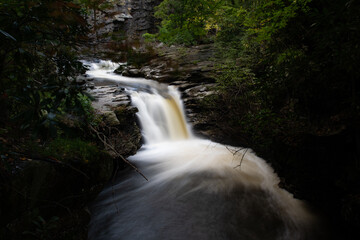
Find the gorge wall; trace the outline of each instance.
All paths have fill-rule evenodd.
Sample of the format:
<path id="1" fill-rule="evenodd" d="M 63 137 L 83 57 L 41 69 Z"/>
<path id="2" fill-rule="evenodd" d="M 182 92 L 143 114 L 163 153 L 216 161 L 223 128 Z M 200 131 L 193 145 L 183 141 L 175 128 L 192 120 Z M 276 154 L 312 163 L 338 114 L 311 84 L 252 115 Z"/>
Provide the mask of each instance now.
<path id="1" fill-rule="evenodd" d="M 145 32 L 154 33 L 156 30 L 155 22 L 157 21 L 154 16 L 154 8 L 162 2 L 161 0 L 118 0 L 102 11 L 97 11 L 96 18 L 94 22 L 94 15 L 92 13 L 88 19 L 92 29 L 96 21 L 98 35 L 104 35 L 109 34 L 114 36 L 131 40 L 138 40 Z"/>

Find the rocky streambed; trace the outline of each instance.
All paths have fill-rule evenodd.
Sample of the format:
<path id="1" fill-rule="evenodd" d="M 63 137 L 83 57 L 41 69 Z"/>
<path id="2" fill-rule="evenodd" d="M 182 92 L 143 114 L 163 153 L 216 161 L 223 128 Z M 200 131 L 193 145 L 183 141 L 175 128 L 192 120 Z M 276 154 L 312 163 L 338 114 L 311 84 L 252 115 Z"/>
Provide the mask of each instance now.
<path id="1" fill-rule="evenodd" d="M 185 107 L 187 119 L 191 124 L 197 134 L 215 140 L 222 141 L 226 138 L 215 122 L 208 117 L 208 112 L 203 111 L 202 100 L 206 97 L 215 94 L 216 78 L 219 73 L 215 69 L 216 56 L 214 46 L 210 44 L 206 44 L 192 47 L 172 46 L 167 46 L 163 44 L 155 44 L 153 43 L 142 48 L 136 49 L 139 58 L 146 58 L 146 61 L 141 59 L 140 63 L 135 61 L 130 61 L 129 63 L 120 65 L 115 71 L 115 73 L 126 77 L 143 78 L 153 80 L 175 86 L 180 90 Z M 108 93 L 112 95 L 113 99 L 111 101 L 120 96 L 118 91 L 113 93 L 114 89 L 109 89 Z M 91 92 L 96 94 L 97 89 L 100 87 L 105 90 L 104 86 L 96 86 L 92 83 L 89 84 L 94 88 Z M 106 80 L 101 84 L 106 85 Z M 98 105 L 95 101 L 94 106 Z"/>
<path id="2" fill-rule="evenodd" d="M 202 75 L 199 80 L 197 77 L 189 77 L 179 80 L 178 76 L 173 76 L 174 72 L 170 75 L 164 75 L 165 73 L 158 69 L 158 73 L 163 82 L 164 82 L 179 89 L 185 108 L 187 119 L 195 131 L 197 135 L 203 136 L 215 140 L 218 134 L 216 130 L 216 125 L 210 122 L 208 118 L 202 110 L 201 102 L 205 97 L 216 93 L 214 80 Z M 127 139 L 134 139 L 134 136 L 138 136 L 139 132 L 138 127 L 129 127 L 129 123 L 124 122 L 124 120 L 136 122 L 136 119 L 129 117 L 132 114 L 136 113 L 137 109 L 131 106 L 131 98 L 122 87 L 110 82 L 94 82 L 90 79 L 88 82 L 89 87 L 89 93 L 94 97 L 93 106 L 96 111 L 102 118 L 108 127 L 118 128 L 123 135 L 125 130 L 129 135 L 133 131 L 133 136 Z M 135 141 L 131 140 L 131 144 L 136 143 L 133 147 L 128 146 L 124 148 L 125 143 L 121 143 L 122 139 L 126 139 L 126 138 L 120 136 L 120 133 L 118 141 L 114 136 L 114 143 L 120 152 L 127 156 L 135 153 L 137 140 Z M 133 72 L 141 70 L 132 68 Z M 202 82 L 200 79 L 204 79 L 207 78 L 207 81 Z M 141 75 L 134 75 L 130 75 L 133 77 Z M 166 74 L 170 74 L 166 70 Z M 123 117 L 124 113 L 127 117 Z M 147 67 L 142 68 L 147 70 Z M 160 78 L 154 78 L 158 80 Z"/>

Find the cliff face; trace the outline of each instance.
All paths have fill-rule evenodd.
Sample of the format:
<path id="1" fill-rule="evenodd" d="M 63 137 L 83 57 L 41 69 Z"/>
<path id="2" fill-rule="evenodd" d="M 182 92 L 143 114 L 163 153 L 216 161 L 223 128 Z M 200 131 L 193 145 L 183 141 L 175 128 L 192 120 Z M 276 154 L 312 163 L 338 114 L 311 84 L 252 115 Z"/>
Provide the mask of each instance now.
<path id="1" fill-rule="evenodd" d="M 154 17 L 154 8 L 161 3 L 161 0 L 119 0 L 102 11 L 96 11 L 96 15 L 90 14 L 88 21 L 94 31 L 93 37 L 98 36 L 110 35 L 134 41 L 139 39 L 145 32 L 153 33 L 157 30 L 155 26 L 156 20 Z"/>
<path id="2" fill-rule="evenodd" d="M 156 32 L 156 28 L 155 24 L 157 20 L 154 17 L 154 8 L 162 2 L 162 0 L 125 0 L 129 6 L 129 13 L 133 17 L 124 22 L 124 29 L 128 37 L 137 39 L 138 37 L 147 32 L 152 33 Z"/>

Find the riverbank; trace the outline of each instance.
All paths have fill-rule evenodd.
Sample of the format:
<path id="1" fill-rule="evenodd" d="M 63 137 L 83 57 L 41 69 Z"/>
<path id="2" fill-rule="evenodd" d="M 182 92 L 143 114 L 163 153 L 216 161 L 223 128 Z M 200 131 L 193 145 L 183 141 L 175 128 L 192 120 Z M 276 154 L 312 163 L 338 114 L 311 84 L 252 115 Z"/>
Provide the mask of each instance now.
<path id="1" fill-rule="evenodd" d="M 130 100 L 115 86 L 98 84 L 90 89 L 95 100 L 92 108 L 87 113 L 91 119 L 91 123 L 85 124 L 82 118 L 70 115 L 56 116 L 57 135 L 44 139 L 35 136 L 32 131 L 21 131 L 16 124 L 8 124 L 0 128 L 0 147 L 1 153 L 0 170 L 1 186 L 0 184 L 1 204 L 0 211 L 1 215 L 0 228 L 1 239 L 23 240 L 42 239 L 55 239 L 59 240 L 70 239 L 87 239 L 88 225 L 91 216 L 88 207 L 105 185 L 112 181 L 123 170 L 130 167 L 124 160 L 127 156 L 135 154 L 141 145 L 141 138 L 140 131 L 135 118 L 136 109 L 130 107 Z M 118 90 L 120 94 L 115 100 L 112 96 Z M 91 79 L 87 83 L 94 83 Z"/>
<path id="2" fill-rule="evenodd" d="M 359 234 L 359 208 L 360 204 L 358 155 L 359 149 L 359 123 L 351 118 L 352 112 L 342 112 L 339 116 L 326 120 L 303 123 L 300 119 L 278 123 L 274 122 L 275 116 L 260 115 L 252 122 L 248 122 L 248 126 L 239 123 L 239 119 L 243 110 L 230 98 L 222 94 L 216 86 L 216 77 L 222 74 L 213 66 L 217 65 L 213 47 L 209 45 L 189 47 L 164 46 L 160 44 L 158 48 L 154 47 L 151 51 L 150 60 L 139 65 L 129 63 L 129 65 L 121 68 L 118 72 L 130 76 L 140 76 L 157 79 L 177 86 L 181 90 L 186 108 L 189 121 L 193 123 L 194 128 L 199 135 L 207 137 L 215 141 L 254 149 L 256 153 L 270 163 L 281 178 L 281 186 L 291 192 L 298 198 L 306 200 L 326 218 L 331 228 L 335 229 L 336 236 L 351 239 Z M 213 56 L 206 58 L 201 58 L 193 63 L 189 60 L 199 53 L 203 56 Z M 291 112 L 292 104 L 290 101 L 284 112 Z M 177 69 L 182 66 L 191 66 L 180 69 L 181 75 Z"/>
<path id="3" fill-rule="evenodd" d="M 291 146 L 280 141 L 275 141 L 265 149 L 262 145 L 251 144 L 250 137 L 238 126 L 232 120 L 230 103 L 215 97 L 219 94 L 214 77 L 210 78 L 209 74 L 218 74 L 213 68 L 203 72 L 200 66 L 209 66 L 199 61 L 188 72 L 182 69 L 180 77 L 176 71 L 168 65 L 171 61 L 171 66 L 179 66 L 188 64 L 187 53 L 194 52 L 192 48 L 180 50 L 173 46 L 169 52 L 170 56 L 164 53 L 162 58 L 152 61 L 151 66 L 145 64 L 141 67 L 126 66 L 122 71 L 150 73 L 147 69 L 155 68 L 156 76 L 162 76 L 166 73 L 170 75 L 159 78 L 164 82 L 174 85 L 181 91 L 187 111 L 187 117 L 194 127 L 196 134 L 209 138 L 217 142 L 230 144 L 236 146 L 250 147 L 274 167 L 281 179 L 281 186 L 293 193 L 299 198 L 307 201 L 328 218 L 331 226 L 338 226 L 337 234 L 346 234 L 345 238 L 349 239 L 356 234 L 358 197 L 356 190 L 357 168 L 350 168 L 354 162 L 350 161 L 339 168 L 338 158 L 352 159 L 355 149 L 353 136 L 356 132 L 343 131 L 329 136 L 304 136 L 300 139 L 295 139 L 302 144 Z M 99 121 L 97 131 L 101 133 L 112 134 L 109 138 L 111 146 L 115 146 L 116 151 L 97 139 L 96 131 L 91 141 L 100 148 L 109 149 L 112 156 L 106 157 L 111 161 L 105 162 L 98 162 L 92 169 L 99 171 L 100 167 L 105 167 L 107 172 L 102 180 L 98 181 L 97 187 L 92 186 L 90 194 L 81 201 L 80 213 L 75 210 L 69 215 L 65 213 L 59 220 L 56 213 L 43 216 L 34 210 L 36 215 L 27 216 L 28 225 L 24 224 L 16 218 L 12 224 L 7 223 L 7 231 L 17 232 L 14 236 L 23 239 L 26 228 L 31 229 L 30 232 L 36 232 L 37 228 L 42 233 L 51 234 L 62 232 L 69 234 L 63 236 L 69 236 L 82 229 L 79 239 L 85 239 L 89 217 L 86 206 L 109 180 L 117 167 L 116 164 L 124 166 L 119 158 L 114 165 L 114 160 L 119 152 L 125 157 L 134 154 L 140 146 L 141 142 L 135 116 L 136 109 L 130 108 L 130 98 L 117 86 L 107 82 L 95 83 L 91 78 L 84 80 L 97 100 L 92 103 L 97 112 Z M 178 51 L 184 51 L 183 56 L 176 61 L 186 60 L 186 64 L 168 60 Z M 67 232 L 68 225 L 63 222 L 70 222 L 69 217 L 80 224 Z M 203 52 L 210 47 L 197 47 Z M 88 174 L 87 170 L 81 166 L 80 170 Z M 57 178 L 63 179 L 68 177 L 53 175 Z M 3 157 L 2 161 L 12 161 Z M 56 227 L 52 230 L 48 230 L 52 225 Z M 38 222 L 42 224 L 40 229 L 37 225 Z M 41 218 L 45 219 L 45 223 L 41 223 Z M 17 158 L 17 162 L 21 162 L 21 158 Z M 60 157 L 56 160 L 64 161 Z M 48 146 L 43 143 L 38 145 Z M 203 55 L 208 56 L 209 52 Z M 89 193 L 85 190 L 85 195 Z M 33 238 L 29 234 L 29 239 Z"/>

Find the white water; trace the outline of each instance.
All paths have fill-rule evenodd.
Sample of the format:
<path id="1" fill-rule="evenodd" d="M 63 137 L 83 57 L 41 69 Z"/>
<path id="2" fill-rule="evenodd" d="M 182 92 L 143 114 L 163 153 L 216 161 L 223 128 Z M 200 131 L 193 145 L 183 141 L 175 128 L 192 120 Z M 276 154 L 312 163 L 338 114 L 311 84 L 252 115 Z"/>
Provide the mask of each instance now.
<path id="1" fill-rule="evenodd" d="M 316 239 L 312 228 L 316 222 L 314 218 L 307 210 L 303 202 L 293 198 L 291 194 L 278 187 L 279 180 L 272 168 L 250 150 L 235 148 L 195 137 L 185 119 L 180 96 L 176 89 L 149 80 L 126 78 L 110 73 L 117 66 L 109 62 L 96 64 L 87 74 L 96 79 L 107 79 L 127 88 L 132 97 L 132 104 L 139 109 L 138 117 L 141 124 L 145 144 L 138 153 L 128 159 L 133 163 L 150 179 L 147 183 L 138 173 L 123 173 L 122 177 L 101 192 L 92 209 L 92 217 L 89 229 L 89 239 L 113 240 L 117 239 L 130 240 L 142 239 L 155 240 L 191 240 L 220 240 L 224 239 L 261 240 L 277 240 Z"/>

